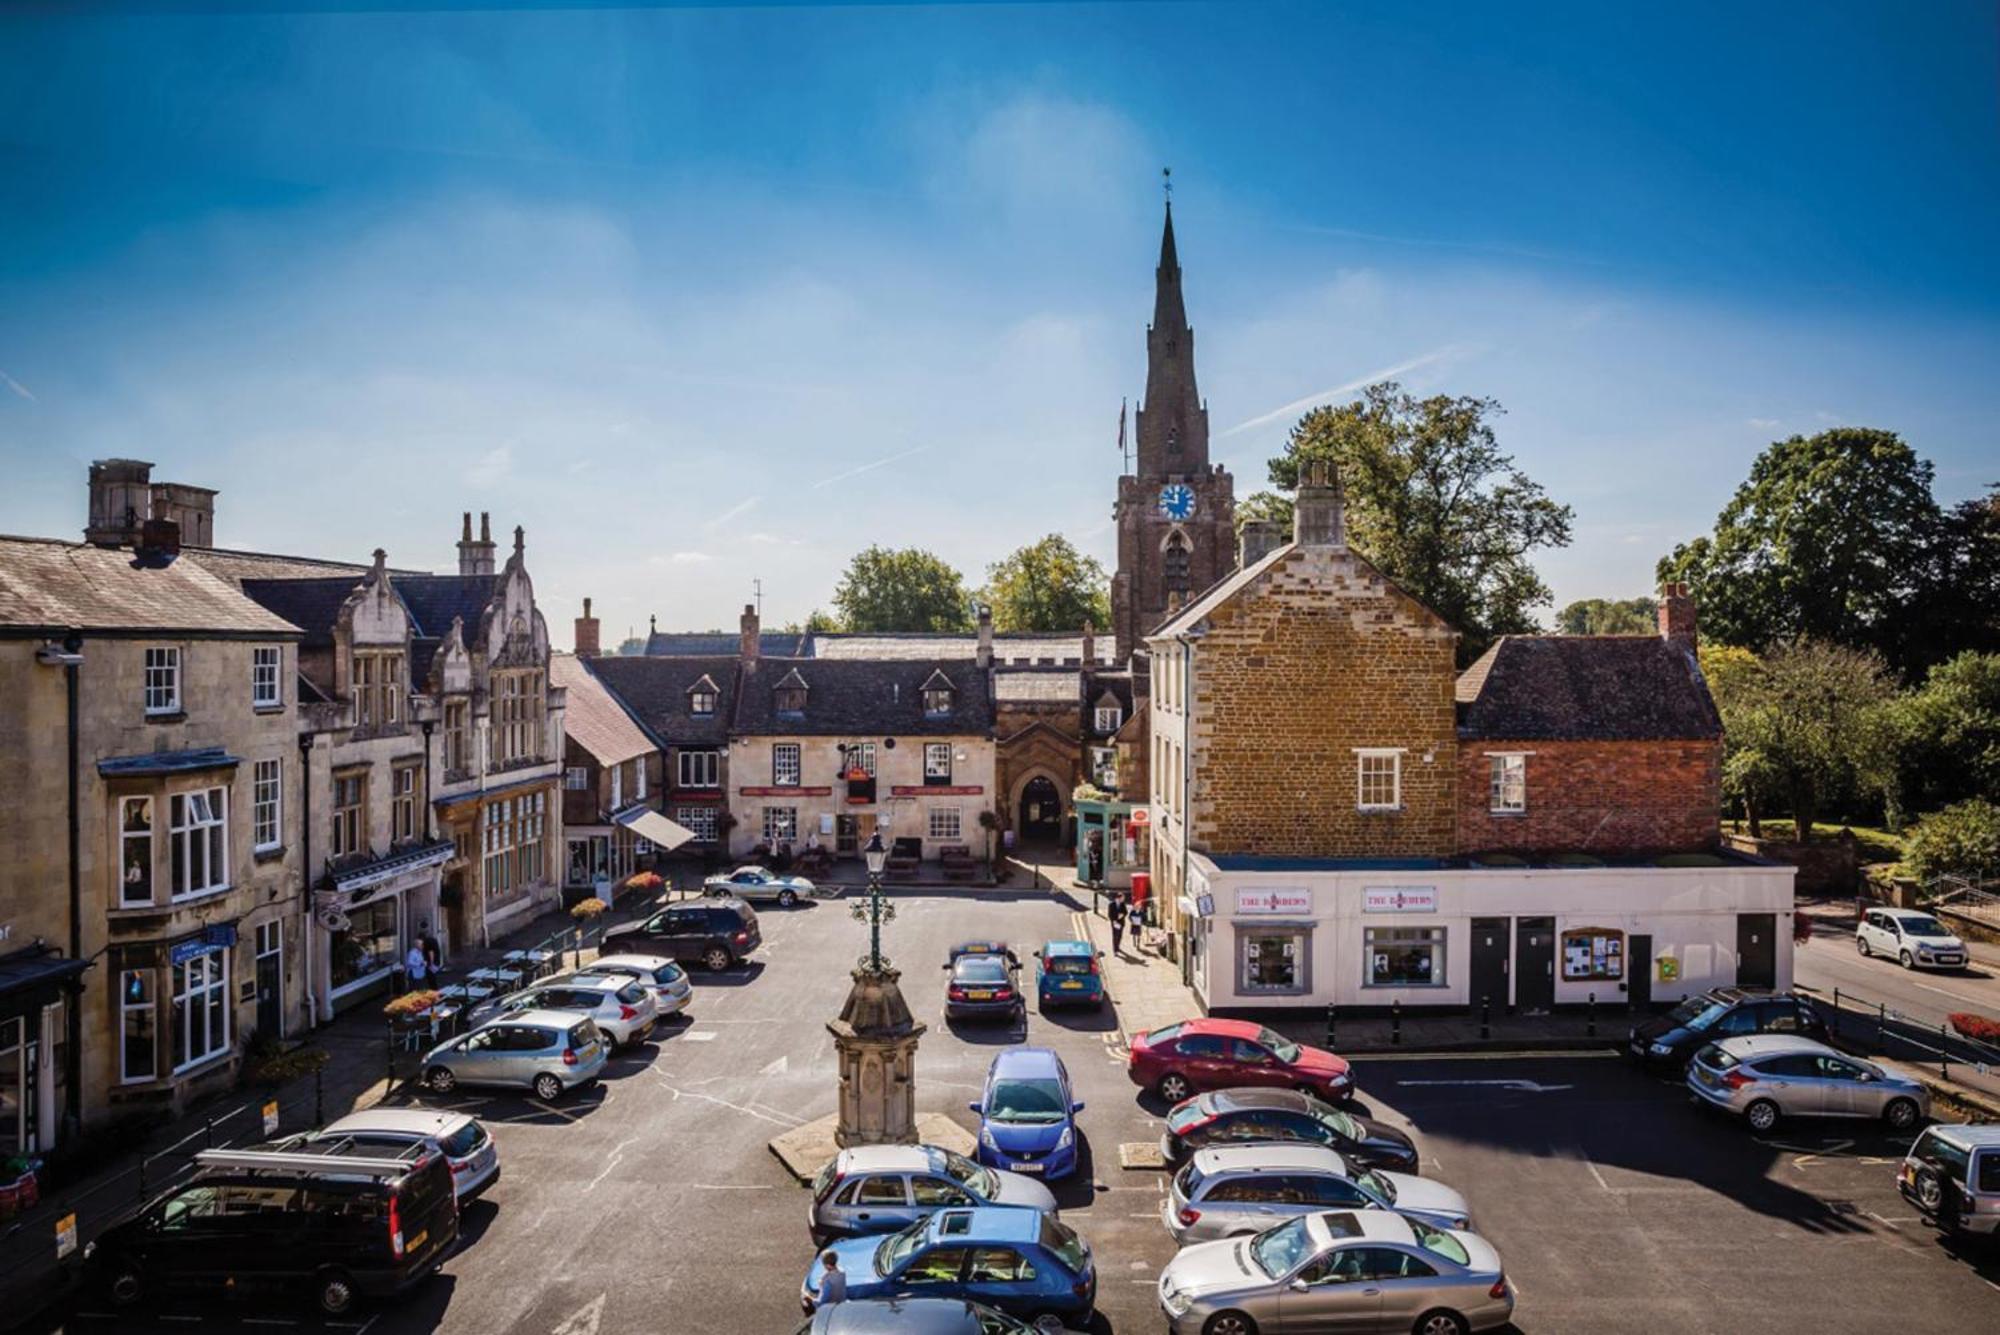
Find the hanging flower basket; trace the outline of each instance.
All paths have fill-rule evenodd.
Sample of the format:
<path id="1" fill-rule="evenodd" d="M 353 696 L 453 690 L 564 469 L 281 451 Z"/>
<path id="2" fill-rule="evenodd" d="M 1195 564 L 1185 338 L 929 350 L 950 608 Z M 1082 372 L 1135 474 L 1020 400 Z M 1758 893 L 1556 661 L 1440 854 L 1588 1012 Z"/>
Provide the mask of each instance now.
<path id="1" fill-rule="evenodd" d="M 426 1014 L 443 999 L 438 991 L 420 988 L 403 994 L 384 1004 L 383 1011 L 386 1016 L 399 1022 L 408 1022 Z"/>
<path id="2" fill-rule="evenodd" d="M 656 893 L 664 887 L 664 879 L 656 872 L 642 872 L 632 876 L 624 883 L 627 890 L 646 893 Z"/>

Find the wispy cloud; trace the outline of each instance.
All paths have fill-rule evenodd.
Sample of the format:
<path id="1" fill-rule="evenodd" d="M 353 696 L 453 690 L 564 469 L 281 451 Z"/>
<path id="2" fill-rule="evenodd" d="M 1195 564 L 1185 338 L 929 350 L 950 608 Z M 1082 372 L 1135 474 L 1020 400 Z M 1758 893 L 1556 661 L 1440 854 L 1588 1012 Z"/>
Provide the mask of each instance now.
<path id="1" fill-rule="evenodd" d="M 0 382 L 4 382 L 7 387 L 20 397 L 30 402 L 38 402 L 35 395 L 17 380 L 3 371 L 0 371 Z"/>
<path id="2" fill-rule="evenodd" d="M 1241 433 L 1358 391 L 1372 384 L 1463 355 L 1468 350 L 1459 344 L 1449 344 L 1432 351 L 1290 402 L 1241 423 L 1220 434 L 1225 438 Z"/>
<path id="3" fill-rule="evenodd" d="M 925 451 L 929 446 L 918 446 L 911 449 L 852 468 L 828 477 L 812 484 L 812 489 L 819 489 L 876 470 Z"/>
<path id="4" fill-rule="evenodd" d="M 760 531 L 751 533 L 747 537 L 747 541 L 755 544 L 768 545 L 797 546 L 802 544 L 802 539 Z"/>
<path id="5" fill-rule="evenodd" d="M 1746 425 L 1759 430 L 1776 430 L 1783 424 L 1780 419 L 1757 417 L 1746 418 Z"/>
<path id="6" fill-rule="evenodd" d="M 712 562 L 717 558 L 707 553 L 691 550 L 682 550 L 663 556 L 655 556 L 648 558 L 650 565 L 701 566 Z"/>
<path id="7" fill-rule="evenodd" d="M 510 446 L 503 445 L 490 450 L 479 458 L 468 471 L 468 479 L 473 486 L 483 489 L 491 488 L 510 476 L 513 464 Z"/>
<path id="8" fill-rule="evenodd" d="M 703 526 L 706 530 L 714 530 L 742 515 L 758 504 L 761 499 L 761 495 L 751 495 L 735 505 L 706 521 Z"/>

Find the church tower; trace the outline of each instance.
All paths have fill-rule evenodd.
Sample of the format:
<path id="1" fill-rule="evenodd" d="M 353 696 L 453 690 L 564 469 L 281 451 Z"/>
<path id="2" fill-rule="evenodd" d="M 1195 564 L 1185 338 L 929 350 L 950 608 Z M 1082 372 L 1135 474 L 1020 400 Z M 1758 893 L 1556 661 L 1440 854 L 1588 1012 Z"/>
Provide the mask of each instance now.
<path id="1" fill-rule="evenodd" d="M 1171 612 L 1229 573 L 1235 566 L 1233 478 L 1209 460 L 1208 412 L 1198 393 L 1194 365 L 1194 335 L 1187 318 L 1169 200 L 1160 250 L 1153 320 L 1147 332 L 1148 375 L 1144 397 L 1136 421 L 1136 470 L 1120 478 L 1114 516 L 1118 532 L 1118 568 L 1111 585 L 1117 662 L 1127 661 L 1146 635 Z"/>

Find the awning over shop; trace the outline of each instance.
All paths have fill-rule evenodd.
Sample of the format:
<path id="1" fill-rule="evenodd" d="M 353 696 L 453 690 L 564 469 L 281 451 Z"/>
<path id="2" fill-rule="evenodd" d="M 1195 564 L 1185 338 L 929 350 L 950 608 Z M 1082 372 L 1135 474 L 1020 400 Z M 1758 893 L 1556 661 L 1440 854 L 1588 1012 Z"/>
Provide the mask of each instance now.
<path id="1" fill-rule="evenodd" d="M 0 959 L 0 1015 L 25 1015 L 58 999 L 64 985 L 71 984 L 92 966 L 89 962 L 59 956 L 41 947 L 32 947 Z"/>
<path id="2" fill-rule="evenodd" d="M 636 809 L 615 815 L 615 822 L 632 830 L 664 851 L 672 851 L 694 839 L 694 833 L 659 813 L 648 809 Z"/>

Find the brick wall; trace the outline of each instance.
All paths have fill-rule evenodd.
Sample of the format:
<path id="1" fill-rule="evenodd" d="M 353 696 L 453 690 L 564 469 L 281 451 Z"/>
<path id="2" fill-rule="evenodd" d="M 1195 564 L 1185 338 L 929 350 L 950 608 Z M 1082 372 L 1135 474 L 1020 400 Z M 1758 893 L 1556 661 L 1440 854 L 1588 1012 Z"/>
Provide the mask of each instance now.
<path id="1" fill-rule="evenodd" d="M 1459 752 L 1459 851 L 1585 851 L 1601 853 L 1711 849 L 1718 840 L 1720 743 L 1713 741 L 1540 741 L 1514 743 L 1482 740 L 1462 742 Z M 1504 752 L 1526 753 L 1526 811 L 1517 815 L 1490 812 L 1490 754 Z"/>

